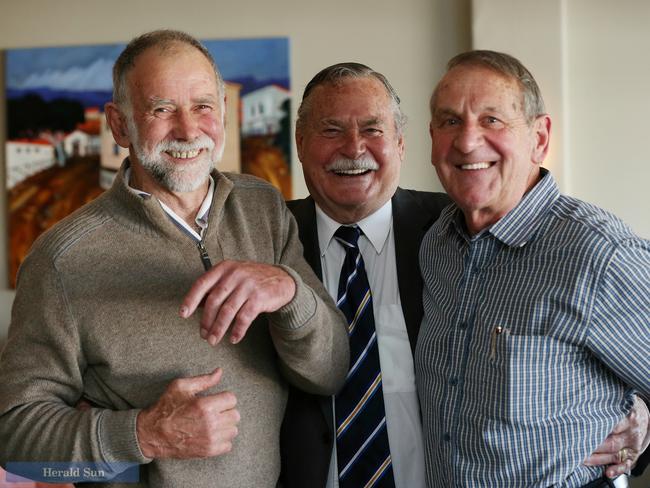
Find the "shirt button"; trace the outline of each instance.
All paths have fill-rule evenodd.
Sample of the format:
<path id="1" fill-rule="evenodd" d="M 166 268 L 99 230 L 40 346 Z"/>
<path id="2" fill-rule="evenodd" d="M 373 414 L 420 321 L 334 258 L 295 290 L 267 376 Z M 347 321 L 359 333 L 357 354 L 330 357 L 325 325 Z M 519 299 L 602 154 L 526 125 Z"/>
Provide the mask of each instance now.
<path id="1" fill-rule="evenodd" d="M 443 435 L 443 439 L 445 442 L 449 442 L 451 439 L 451 437 L 449 433 L 444 433 Z"/>
<path id="2" fill-rule="evenodd" d="M 458 383 L 458 379 L 457 377 L 453 377 L 449 380 L 449 384 L 452 386 L 456 386 Z"/>
<path id="3" fill-rule="evenodd" d="M 468 326 L 467 322 L 462 322 L 459 324 L 459 328 L 462 330 L 466 329 Z"/>

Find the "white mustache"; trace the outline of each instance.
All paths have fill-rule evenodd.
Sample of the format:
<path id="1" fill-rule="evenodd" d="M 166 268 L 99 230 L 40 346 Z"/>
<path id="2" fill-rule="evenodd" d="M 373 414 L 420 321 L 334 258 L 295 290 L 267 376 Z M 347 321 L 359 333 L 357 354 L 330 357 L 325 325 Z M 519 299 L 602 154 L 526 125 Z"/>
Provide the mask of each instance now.
<path id="1" fill-rule="evenodd" d="M 373 170 L 375 171 L 379 169 L 378 163 L 370 156 L 365 156 L 356 160 L 354 159 L 340 158 L 327 165 L 325 169 L 328 171 L 338 172 L 336 171 L 364 170 Z"/>
<path id="2" fill-rule="evenodd" d="M 155 150 L 158 153 L 170 151 L 181 152 L 188 152 L 196 150 L 205 149 L 211 151 L 215 145 L 214 141 L 204 134 L 189 142 L 174 140 L 163 141 L 156 145 Z"/>

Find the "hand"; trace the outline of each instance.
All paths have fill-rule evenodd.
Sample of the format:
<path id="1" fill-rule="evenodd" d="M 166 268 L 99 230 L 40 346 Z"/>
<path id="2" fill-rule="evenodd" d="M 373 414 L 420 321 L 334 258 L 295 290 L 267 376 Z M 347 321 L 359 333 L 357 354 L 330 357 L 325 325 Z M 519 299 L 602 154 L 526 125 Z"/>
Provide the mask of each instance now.
<path id="1" fill-rule="evenodd" d="M 201 337 L 207 340 L 214 347 L 221 339 L 231 327 L 230 339 L 233 344 L 241 341 L 254 319 L 261 313 L 275 311 L 290 302 L 295 294 L 296 286 L 292 277 L 280 267 L 261 263 L 231 261 L 222 261 L 202 275 L 194 284 L 184 299 L 180 311 L 181 317 L 186 318 L 192 315 L 205 297 L 204 309 L 201 319 Z"/>
<path id="2" fill-rule="evenodd" d="M 137 438 L 143 455 L 150 458 L 169 458 L 182 459 L 212 457 L 229 452 L 232 448 L 232 440 L 238 434 L 237 425 L 241 417 L 235 408 L 236 399 L 233 393 L 221 392 L 215 394 L 200 396 L 200 393 L 219 384 L 223 371 L 219 368 L 210 374 L 186 378 L 179 378 L 170 383 L 161 397 L 153 406 L 140 412 L 136 421 Z"/>
<path id="3" fill-rule="evenodd" d="M 650 434 L 648 430 L 649 416 L 648 408 L 641 399 L 635 396 L 634 404 L 628 416 L 618 423 L 605 440 L 585 462 L 588 466 L 608 465 L 605 471 L 606 477 L 613 478 L 619 475 L 630 471 L 643 451 L 647 448 L 650 441 Z M 620 452 L 623 447 L 627 449 L 627 458 L 621 463 Z"/>

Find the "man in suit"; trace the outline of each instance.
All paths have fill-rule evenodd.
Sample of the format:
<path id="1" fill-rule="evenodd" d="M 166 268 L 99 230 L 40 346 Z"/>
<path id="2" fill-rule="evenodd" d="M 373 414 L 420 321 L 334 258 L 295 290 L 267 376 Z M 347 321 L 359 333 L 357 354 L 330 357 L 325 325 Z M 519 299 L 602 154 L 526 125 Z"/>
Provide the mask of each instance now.
<path id="1" fill-rule="evenodd" d="M 385 412 L 395 486 L 424 487 L 423 455 L 420 417 L 415 388 L 412 356 L 422 315 L 422 286 L 417 259 L 420 242 L 426 231 L 449 201 L 445 194 L 401 189 L 397 187 L 404 153 L 403 129 L 405 120 L 399 105 L 399 98 L 385 77 L 364 65 L 353 63 L 342 63 L 323 70 L 307 85 L 298 114 L 296 142 L 310 197 L 288 203 L 297 221 L 306 258 L 335 300 L 344 249 L 332 236 L 338 226 L 358 224 L 363 232 L 359 242 L 374 301 L 374 313 L 382 375 Z M 282 481 L 284 487 L 339 486 L 337 459 L 333 451 L 335 442 L 332 398 L 307 394 L 292 388 L 281 435 Z M 382 476 L 378 486 L 388 482 L 389 476 Z"/>
<path id="2" fill-rule="evenodd" d="M 306 86 L 298 113 L 296 143 L 310 197 L 287 203 L 296 218 L 305 257 L 335 300 L 344 252 L 333 235 L 339 225 L 358 225 L 363 232 L 359 244 L 372 294 L 382 376 L 387 435 L 390 446 L 392 477 L 383 475 L 375 486 L 391 486 L 416 488 L 425 486 L 420 414 L 414 387 L 413 353 L 423 312 L 422 301 L 422 283 L 418 263 L 418 252 L 423 236 L 450 201 L 445 194 L 400 189 L 398 184 L 404 151 L 403 129 L 405 121 L 397 95 L 385 76 L 359 63 L 340 63 L 321 70 Z M 345 486 L 345 482 L 339 484 L 339 471 L 335 440 L 334 398 L 308 394 L 292 387 L 281 432 L 282 488 L 327 487 Z M 629 438 L 648 417 L 644 410 L 634 413 L 614 430 L 619 433 L 598 449 L 602 454 L 594 458 L 596 463 L 613 463 L 620 442 L 630 446 Z"/>

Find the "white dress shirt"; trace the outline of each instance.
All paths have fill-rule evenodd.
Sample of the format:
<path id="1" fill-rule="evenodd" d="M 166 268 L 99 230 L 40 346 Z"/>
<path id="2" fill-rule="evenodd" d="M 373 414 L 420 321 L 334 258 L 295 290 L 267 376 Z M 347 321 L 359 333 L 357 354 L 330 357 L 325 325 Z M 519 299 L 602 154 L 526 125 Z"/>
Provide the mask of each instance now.
<path id="1" fill-rule="evenodd" d="M 413 359 L 399 295 L 392 217 L 392 205 L 391 200 L 371 215 L 356 223 L 364 231 L 359 240 L 359 246 L 364 262 L 373 298 L 374 316 L 377 335 L 389 445 L 391 453 L 396 488 L 416 488 L 425 487 L 422 426 L 415 383 Z M 324 285 L 332 297 L 336 300 L 339 278 L 346 251 L 333 237 L 340 224 L 329 217 L 316 204 L 316 217 Z M 336 442 L 334 444 L 327 484 L 328 488 L 339 487 L 336 454 Z"/>

